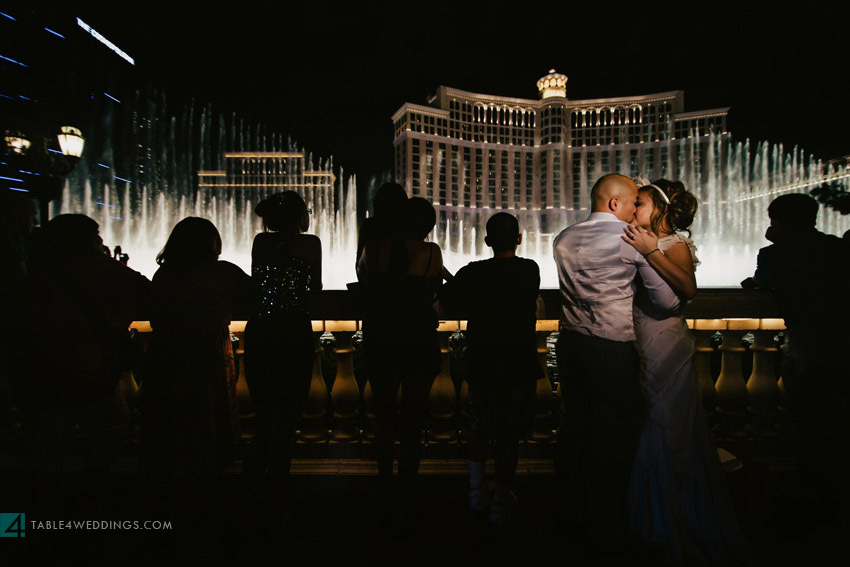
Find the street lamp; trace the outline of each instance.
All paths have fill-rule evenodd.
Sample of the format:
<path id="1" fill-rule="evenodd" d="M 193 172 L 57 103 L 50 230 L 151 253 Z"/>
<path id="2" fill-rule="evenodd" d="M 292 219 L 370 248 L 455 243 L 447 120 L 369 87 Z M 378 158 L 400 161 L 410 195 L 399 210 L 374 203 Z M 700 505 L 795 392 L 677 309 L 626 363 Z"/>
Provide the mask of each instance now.
<path id="1" fill-rule="evenodd" d="M 32 143 L 22 134 L 18 132 L 7 131 L 5 138 L 8 150 L 15 154 L 22 155 L 26 153 Z"/>
<path id="2" fill-rule="evenodd" d="M 62 126 L 58 135 L 58 141 L 63 155 L 77 158 L 81 157 L 85 141 L 80 130 L 72 126 Z"/>
<path id="3" fill-rule="evenodd" d="M 6 160 L 2 161 L 2 172 L 0 172 L 0 184 L 8 189 L 27 192 L 39 201 L 41 223 L 48 221 L 48 203 L 60 196 L 64 186 L 65 177 L 73 171 L 83 152 L 85 140 L 80 129 L 72 126 L 61 126 L 56 138 L 61 152 L 48 147 L 56 144 L 49 141 L 52 136 L 29 136 L 19 131 L 7 131 L 4 136 Z"/>

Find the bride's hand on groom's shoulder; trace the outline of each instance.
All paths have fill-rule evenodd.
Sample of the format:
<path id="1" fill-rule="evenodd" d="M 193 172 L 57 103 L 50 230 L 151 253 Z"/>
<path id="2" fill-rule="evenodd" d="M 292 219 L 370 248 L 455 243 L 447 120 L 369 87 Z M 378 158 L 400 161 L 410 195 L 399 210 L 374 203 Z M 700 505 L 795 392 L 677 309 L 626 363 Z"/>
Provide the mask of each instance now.
<path id="1" fill-rule="evenodd" d="M 625 235 L 621 237 L 624 241 L 632 246 L 640 253 L 645 256 L 651 252 L 657 249 L 658 237 L 650 230 L 646 230 L 633 225 L 628 225 L 623 228 Z"/>

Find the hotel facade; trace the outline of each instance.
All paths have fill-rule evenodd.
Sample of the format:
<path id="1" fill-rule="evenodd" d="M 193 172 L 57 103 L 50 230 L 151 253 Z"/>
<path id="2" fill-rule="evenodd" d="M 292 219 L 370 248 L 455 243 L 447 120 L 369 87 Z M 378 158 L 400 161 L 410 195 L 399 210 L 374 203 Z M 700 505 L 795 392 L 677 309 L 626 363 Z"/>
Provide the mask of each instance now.
<path id="1" fill-rule="evenodd" d="M 684 113 L 684 91 L 673 91 L 647 95 L 571 101 L 566 95 L 567 77 L 552 70 L 537 82 L 540 98 L 533 100 L 472 93 L 441 85 L 425 106 L 406 102 L 392 117 L 394 128 L 394 177 L 412 195 L 431 200 L 438 212 L 437 233 L 450 248 L 463 247 L 473 227 L 480 233 L 486 218 L 501 209 L 516 214 L 528 232 L 552 235 L 588 213 L 590 188 L 600 175 L 617 172 L 632 176 L 681 178 L 698 176 L 708 148 L 729 135 L 726 128 L 727 108 Z M 464 250 L 479 254 L 484 235 L 478 234 L 474 244 L 478 250 Z"/>

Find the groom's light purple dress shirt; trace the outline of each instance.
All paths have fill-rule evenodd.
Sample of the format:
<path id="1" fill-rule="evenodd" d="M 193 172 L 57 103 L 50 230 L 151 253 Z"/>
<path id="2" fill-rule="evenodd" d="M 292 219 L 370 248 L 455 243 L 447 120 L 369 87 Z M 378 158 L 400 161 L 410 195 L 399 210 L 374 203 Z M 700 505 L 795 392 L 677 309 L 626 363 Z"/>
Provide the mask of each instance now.
<path id="1" fill-rule="evenodd" d="M 623 228 L 628 225 L 610 213 L 593 212 L 588 219 L 564 229 L 554 241 L 554 256 L 558 271 L 563 313 L 563 328 L 584 334 L 621 342 L 635 340 L 633 317 L 633 300 L 637 284 L 645 287 L 651 302 L 660 309 L 672 311 L 679 307 L 681 301 L 641 254 L 620 238 L 625 234 Z"/>

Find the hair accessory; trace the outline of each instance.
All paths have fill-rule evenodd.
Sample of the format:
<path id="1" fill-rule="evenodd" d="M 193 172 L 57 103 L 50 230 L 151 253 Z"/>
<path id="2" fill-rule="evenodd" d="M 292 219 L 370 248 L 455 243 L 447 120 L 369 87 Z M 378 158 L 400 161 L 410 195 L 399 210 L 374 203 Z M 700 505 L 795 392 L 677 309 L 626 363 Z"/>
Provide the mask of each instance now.
<path id="1" fill-rule="evenodd" d="M 638 188 L 642 188 L 649 187 L 655 189 L 659 193 L 666 204 L 670 205 L 670 199 L 662 189 L 656 185 L 652 184 L 648 179 L 638 177 L 633 180 Z"/>

